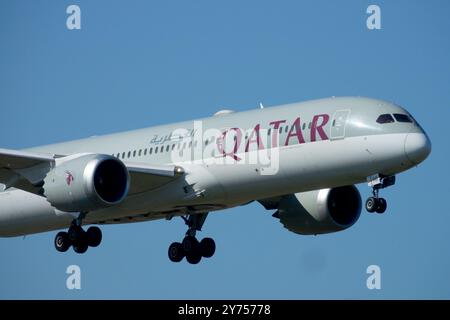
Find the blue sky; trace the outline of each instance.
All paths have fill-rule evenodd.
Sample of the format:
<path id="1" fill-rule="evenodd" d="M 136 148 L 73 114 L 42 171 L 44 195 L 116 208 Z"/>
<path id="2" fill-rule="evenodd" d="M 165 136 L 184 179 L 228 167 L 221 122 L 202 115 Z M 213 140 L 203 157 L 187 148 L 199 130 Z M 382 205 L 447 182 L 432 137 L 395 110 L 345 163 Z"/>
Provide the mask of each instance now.
<path id="1" fill-rule="evenodd" d="M 388 212 L 383 216 L 363 213 L 357 224 L 344 232 L 314 237 L 300 236 L 289 232 L 257 203 L 209 215 L 201 236 L 211 236 L 217 241 L 216 256 L 195 266 L 168 262 L 167 247 L 172 241 L 180 241 L 186 229 L 181 219 L 102 227 L 104 240 L 100 247 L 78 256 L 71 250 L 64 254 L 57 253 L 53 246 L 54 232 L 19 238 L 0 238 L 0 298 L 38 298 L 74 299 L 83 298 L 184 299 L 253 298 L 257 299 L 362 298 L 450 298 L 450 214 L 446 201 L 449 196 L 449 167 L 448 120 L 450 116 L 450 26 L 448 1 L 184 1 L 0 1 L 0 107 L 2 118 L 0 128 L 0 147 L 15 149 L 207 116 L 223 108 L 242 110 L 257 108 L 260 101 L 267 106 L 332 96 L 357 95 L 386 99 L 404 105 L 425 128 L 433 143 L 433 152 L 422 165 L 398 176 L 397 185 L 381 192 L 389 202 Z M 66 267 L 72 264 L 80 265 L 82 275 L 82 290 L 66 289 Z M 366 27 L 366 8 L 371 4 L 380 5 L 382 30 L 369 31 Z M 66 8 L 71 4 L 79 4 L 82 14 L 81 30 L 66 29 Z M 372 264 L 380 265 L 382 290 L 368 290 L 366 268 Z M 367 186 L 359 185 L 364 199 L 371 192 Z"/>

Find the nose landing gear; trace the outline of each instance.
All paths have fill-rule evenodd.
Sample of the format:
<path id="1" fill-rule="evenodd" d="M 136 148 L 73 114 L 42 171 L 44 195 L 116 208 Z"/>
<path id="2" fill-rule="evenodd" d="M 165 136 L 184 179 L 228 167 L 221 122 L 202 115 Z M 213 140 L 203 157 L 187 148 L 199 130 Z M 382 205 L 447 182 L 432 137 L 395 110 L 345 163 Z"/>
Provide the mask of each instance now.
<path id="1" fill-rule="evenodd" d="M 395 184 L 395 176 L 382 176 L 377 174 L 367 178 L 368 184 L 373 190 L 373 196 L 367 199 L 365 205 L 367 211 L 371 213 L 376 212 L 380 214 L 384 213 L 387 208 L 387 201 L 383 198 L 379 198 L 379 190 Z"/>

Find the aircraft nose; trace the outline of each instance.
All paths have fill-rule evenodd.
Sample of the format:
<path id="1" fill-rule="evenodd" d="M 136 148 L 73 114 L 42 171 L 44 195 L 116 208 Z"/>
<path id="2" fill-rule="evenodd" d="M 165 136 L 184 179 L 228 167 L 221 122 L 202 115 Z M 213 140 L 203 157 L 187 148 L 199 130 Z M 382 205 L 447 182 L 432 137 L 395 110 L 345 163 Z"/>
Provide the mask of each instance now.
<path id="1" fill-rule="evenodd" d="M 405 153 L 408 159 L 412 162 L 417 165 L 423 161 L 427 158 L 431 151 L 431 142 L 428 137 L 425 133 L 409 133 L 405 139 Z"/>

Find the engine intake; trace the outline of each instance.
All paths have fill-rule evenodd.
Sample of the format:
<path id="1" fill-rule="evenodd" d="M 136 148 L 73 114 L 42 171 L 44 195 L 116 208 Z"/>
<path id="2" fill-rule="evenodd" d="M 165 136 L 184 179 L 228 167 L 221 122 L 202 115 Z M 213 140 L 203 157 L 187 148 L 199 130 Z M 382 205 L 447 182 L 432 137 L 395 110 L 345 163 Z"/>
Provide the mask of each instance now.
<path id="1" fill-rule="evenodd" d="M 358 220 L 361 212 L 361 198 L 359 192 L 355 186 L 345 186 L 335 188 L 318 190 L 288 195 L 283 197 L 278 206 L 277 216 L 279 216 L 281 223 L 290 231 L 300 234 L 320 234 L 340 231 L 349 228 Z"/>
<path id="2" fill-rule="evenodd" d="M 71 212 L 91 211 L 103 208 L 120 203 L 127 195 L 129 187 L 129 176 L 128 171 L 124 164 L 119 160 L 109 155 L 89 154 L 70 156 L 57 160 L 56 166 L 47 175 L 44 180 L 44 194 L 51 205 L 60 210 Z"/>

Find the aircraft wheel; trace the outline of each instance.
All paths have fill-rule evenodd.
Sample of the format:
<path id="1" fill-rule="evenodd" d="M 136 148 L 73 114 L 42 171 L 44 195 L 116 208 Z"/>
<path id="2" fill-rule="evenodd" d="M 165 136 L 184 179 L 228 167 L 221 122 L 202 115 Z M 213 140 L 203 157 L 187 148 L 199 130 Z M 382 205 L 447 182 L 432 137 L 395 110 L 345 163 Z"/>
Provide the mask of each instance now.
<path id="1" fill-rule="evenodd" d="M 189 253 L 195 252 L 198 250 L 199 244 L 198 240 L 193 236 L 187 236 L 183 239 L 182 243 L 182 247 L 187 256 L 188 254 Z"/>
<path id="2" fill-rule="evenodd" d="M 169 259 L 173 262 L 179 262 L 184 258 L 185 254 L 184 250 L 183 249 L 182 244 L 178 242 L 174 242 L 169 246 L 168 253 Z"/>
<path id="3" fill-rule="evenodd" d="M 89 246 L 88 239 L 86 232 L 81 228 L 80 227 L 80 231 L 76 233 L 75 241 L 73 243 L 73 249 L 76 253 L 81 254 L 86 252 Z"/>
<path id="4" fill-rule="evenodd" d="M 387 208 L 387 201 L 383 198 L 379 198 L 378 200 L 378 204 L 376 210 L 377 213 L 381 214 L 385 212 Z"/>
<path id="5" fill-rule="evenodd" d="M 73 249 L 76 253 L 81 254 L 82 254 L 86 252 L 88 248 L 88 244 L 84 243 L 80 244 L 76 244 L 76 246 L 74 243 L 73 248 Z"/>
<path id="6" fill-rule="evenodd" d="M 101 229 L 95 226 L 92 226 L 91 228 L 90 226 L 86 232 L 87 242 L 89 246 L 93 247 L 97 247 L 101 242 L 102 238 L 102 234 Z"/>
<path id="7" fill-rule="evenodd" d="M 378 206 L 378 202 L 376 198 L 374 197 L 370 197 L 366 200 L 365 207 L 366 205 L 366 210 L 371 213 L 375 212 Z"/>
<path id="8" fill-rule="evenodd" d="M 197 239 L 193 236 L 187 236 L 183 239 L 182 246 L 186 256 L 186 260 L 191 264 L 198 264 L 202 258 L 202 254 L 200 249 L 200 245 Z"/>
<path id="9" fill-rule="evenodd" d="M 70 240 L 67 232 L 59 232 L 55 237 L 54 243 L 55 245 L 56 250 L 60 252 L 66 252 L 69 248 L 71 246 L 71 242 Z"/>
<path id="10" fill-rule="evenodd" d="M 209 258 L 213 256 L 215 252 L 216 246 L 214 240 L 211 238 L 203 238 L 200 243 L 200 247 L 201 255 L 204 257 Z"/>
<path id="11" fill-rule="evenodd" d="M 197 264 L 201 261 L 202 255 L 201 257 L 201 252 L 195 250 L 186 254 L 186 260 L 191 264 Z"/>
<path id="12" fill-rule="evenodd" d="M 83 238 L 84 238 L 85 232 L 80 226 L 71 226 L 68 231 L 68 237 L 72 244 L 74 244 L 78 242 Z"/>

